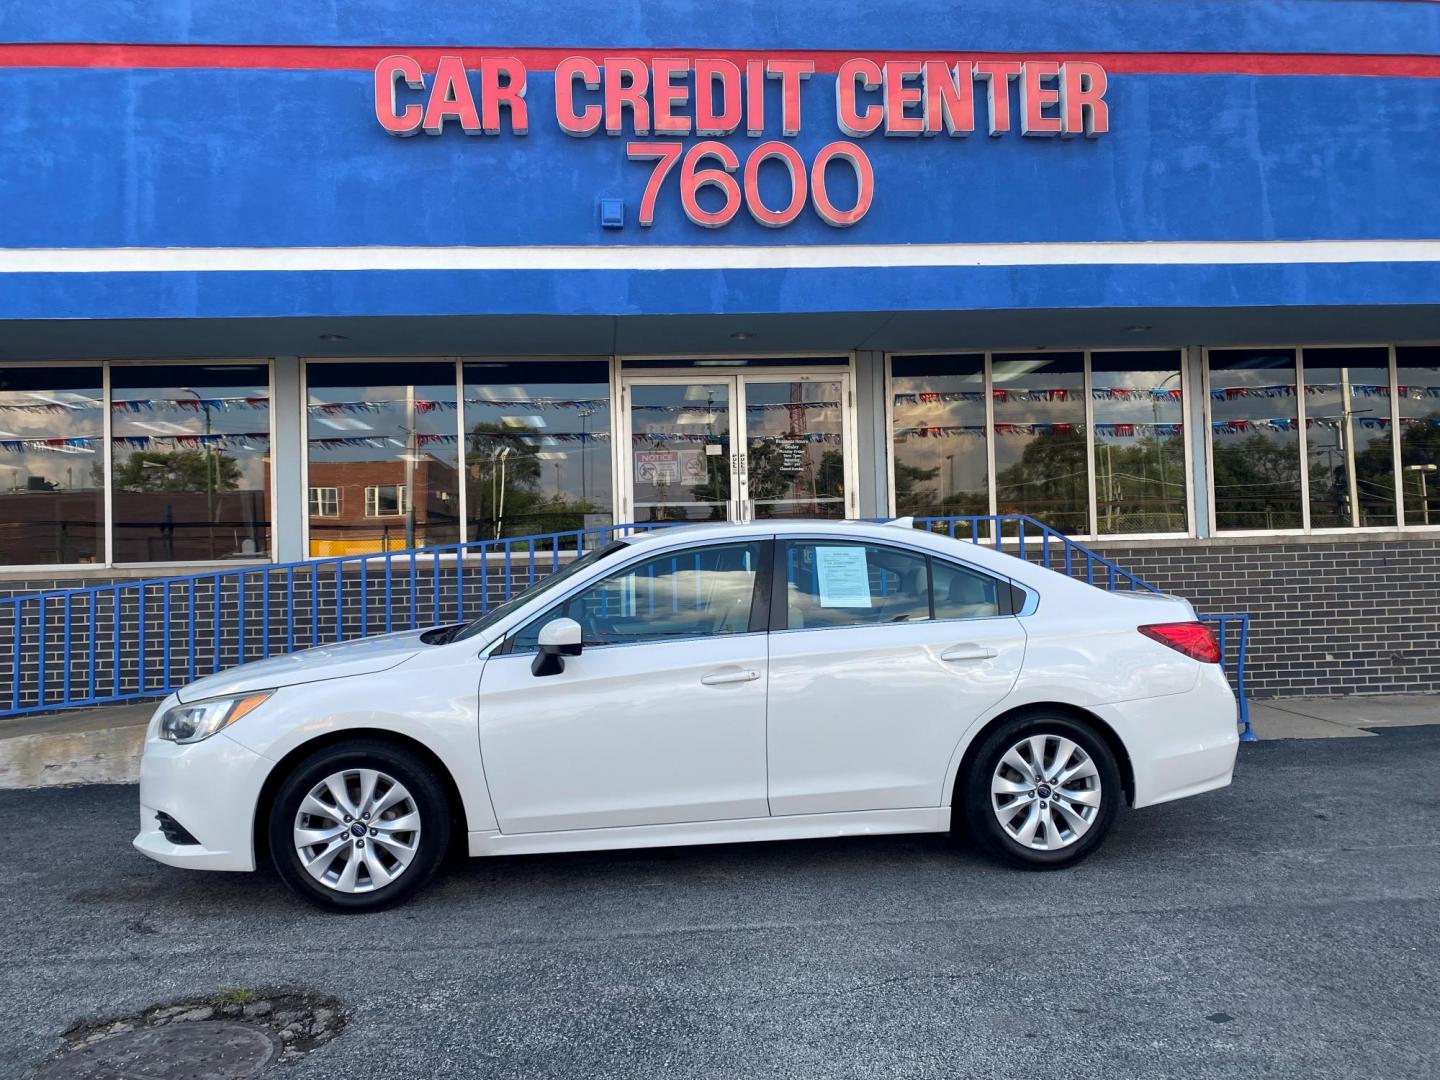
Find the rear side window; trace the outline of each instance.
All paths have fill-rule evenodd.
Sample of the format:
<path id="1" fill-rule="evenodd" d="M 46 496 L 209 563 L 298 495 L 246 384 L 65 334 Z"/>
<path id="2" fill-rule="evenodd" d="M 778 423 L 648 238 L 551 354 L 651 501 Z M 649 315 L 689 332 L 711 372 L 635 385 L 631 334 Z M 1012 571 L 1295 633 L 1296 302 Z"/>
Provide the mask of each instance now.
<path id="1" fill-rule="evenodd" d="M 931 618 L 928 561 L 925 557 L 879 545 L 823 541 L 789 543 L 786 555 L 786 583 L 787 627 L 791 629 L 917 621 Z"/>
<path id="2" fill-rule="evenodd" d="M 1002 603 L 1008 601 L 1008 585 L 988 576 L 948 563 L 936 561 L 933 565 L 935 617 L 939 619 L 981 618 L 999 616 L 1002 612 Z"/>
<path id="3" fill-rule="evenodd" d="M 1012 614 L 1016 607 L 1010 582 L 974 570 L 882 544 L 816 540 L 788 542 L 784 549 L 784 593 L 775 600 L 784 604 L 785 628 L 793 630 L 841 626 L 870 625 L 942 619 L 987 618 Z"/>

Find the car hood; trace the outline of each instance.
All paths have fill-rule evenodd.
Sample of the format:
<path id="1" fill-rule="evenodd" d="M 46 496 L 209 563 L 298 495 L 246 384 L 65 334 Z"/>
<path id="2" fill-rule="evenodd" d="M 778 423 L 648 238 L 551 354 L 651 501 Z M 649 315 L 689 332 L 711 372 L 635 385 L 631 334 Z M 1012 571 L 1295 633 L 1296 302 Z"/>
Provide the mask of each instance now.
<path id="1" fill-rule="evenodd" d="M 396 667 L 426 647 L 420 639 L 427 628 L 334 644 L 245 664 L 200 679 L 182 688 L 177 695 L 183 703 L 227 695 L 380 672 Z"/>

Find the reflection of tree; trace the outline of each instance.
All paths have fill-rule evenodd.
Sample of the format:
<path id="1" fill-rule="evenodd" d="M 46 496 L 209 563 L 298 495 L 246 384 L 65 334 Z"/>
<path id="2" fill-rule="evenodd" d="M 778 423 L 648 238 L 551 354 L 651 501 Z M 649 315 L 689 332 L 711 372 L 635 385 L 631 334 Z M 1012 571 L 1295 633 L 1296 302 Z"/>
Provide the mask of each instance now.
<path id="1" fill-rule="evenodd" d="M 1394 522 L 1394 479 L 1390 438 L 1380 438 L 1369 443 L 1363 452 L 1357 453 L 1355 463 L 1359 499 L 1362 511 L 1362 524 L 1390 524 Z M 1433 412 L 1427 417 L 1402 427 L 1400 447 L 1402 485 L 1407 502 L 1407 518 L 1411 524 L 1422 521 L 1423 511 L 1420 505 L 1420 486 L 1415 474 L 1404 471 L 1406 466 L 1440 463 L 1440 412 Z M 1426 486 L 1426 494 L 1433 507 L 1440 492 L 1440 474 L 1431 474 L 1432 478 Z"/>
<path id="2" fill-rule="evenodd" d="M 1183 531 L 1186 527 L 1186 484 L 1182 440 L 1178 437 L 1150 436 L 1122 442 L 1096 440 L 1097 528 L 1104 533 Z"/>
<path id="3" fill-rule="evenodd" d="M 479 539 L 581 529 L 584 525 L 584 515 L 598 512 L 595 504 L 560 491 L 545 492 L 544 461 L 539 457 L 537 448 L 495 423 L 476 424 L 467 435 L 467 511 L 473 526 L 472 538 Z"/>
<path id="4" fill-rule="evenodd" d="M 1212 453 L 1217 526 L 1222 529 L 1244 529 L 1297 528 L 1301 526 L 1299 452 L 1295 442 L 1281 442 L 1260 434 L 1254 434 L 1243 441 L 1215 446 Z"/>
<path id="5" fill-rule="evenodd" d="M 1046 524 L 1065 532 L 1088 532 L 1088 490 L 1086 440 L 1082 431 L 1051 431 L 1035 434 L 1025 448 L 1020 460 L 997 473 L 997 507 L 1000 513 L 1022 513 L 1032 515 Z"/>
<path id="6" fill-rule="evenodd" d="M 242 474 L 236 460 L 228 455 L 196 450 L 173 451 L 136 451 L 114 468 L 114 486 L 117 491 L 146 493 L 165 492 L 197 492 L 207 490 L 207 478 L 215 491 L 232 491 L 238 489 Z"/>

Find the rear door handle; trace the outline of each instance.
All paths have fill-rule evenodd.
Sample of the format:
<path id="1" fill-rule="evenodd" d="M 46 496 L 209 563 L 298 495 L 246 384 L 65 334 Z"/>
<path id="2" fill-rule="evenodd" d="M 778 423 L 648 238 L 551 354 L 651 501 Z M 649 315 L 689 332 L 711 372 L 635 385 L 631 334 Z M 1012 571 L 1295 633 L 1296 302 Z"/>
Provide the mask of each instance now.
<path id="1" fill-rule="evenodd" d="M 713 686 L 747 682 L 758 680 L 761 676 L 758 671 L 752 669 L 715 672 L 705 676 L 701 680 L 703 685 Z"/>
<path id="2" fill-rule="evenodd" d="M 986 659 L 996 657 L 996 650 L 968 643 L 952 647 L 941 654 L 941 661 L 951 662 Z"/>

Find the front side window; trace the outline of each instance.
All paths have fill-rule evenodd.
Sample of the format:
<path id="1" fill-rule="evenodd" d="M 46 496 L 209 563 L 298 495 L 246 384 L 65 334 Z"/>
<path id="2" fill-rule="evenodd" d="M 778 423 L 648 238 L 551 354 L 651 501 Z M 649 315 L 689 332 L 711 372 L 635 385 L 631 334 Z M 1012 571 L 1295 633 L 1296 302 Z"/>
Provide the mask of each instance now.
<path id="1" fill-rule="evenodd" d="M 580 624 L 585 646 L 633 644 L 746 633 L 750 628 L 751 612 L 762 544 L 755 542 L 693 548 L 659 555 L 615 573 L 563 602 L 522 629 L 513 640 L 511 652 L 535 652 L 541 627 L 555 618 L 571 618 Z"/>
<path id="2" fill-rule="evenodd" d="M 1302 491 L 1295 352 L 1289 349 L 1261 350 L 1214 350 L 1209 353 L 1210 432 L 1216 528 L 1220 531 L 1255 531 L 1302 528 Z"/>
<path id="3" fill-rule="evenodd" d="M 147 365 L 117 363 L 111 366 L 113 544 L 114 562 L 184 562 L 264 557 L 270 549 L 270 403 L 267 364 L 225 364 Z"/>
<path id="4" fill-rule="evenodd" d="M 15 565 L 92 563 L 104 561 L 104 471 L 102 373 L 99 367 L 66 366 L 38 367 L 0 366 L 0 564 Z"/>
<path id="5" fill-rule="evenodd" d="M 880 545 L 847 542 L 809 541 L 788 544 L 786 555 L 787 629 L 880 624 L 924 620 L 931 617 L 929 566 L 925 556 Z"/>

